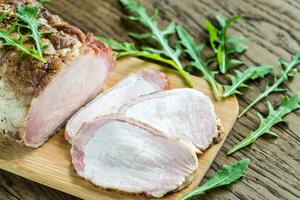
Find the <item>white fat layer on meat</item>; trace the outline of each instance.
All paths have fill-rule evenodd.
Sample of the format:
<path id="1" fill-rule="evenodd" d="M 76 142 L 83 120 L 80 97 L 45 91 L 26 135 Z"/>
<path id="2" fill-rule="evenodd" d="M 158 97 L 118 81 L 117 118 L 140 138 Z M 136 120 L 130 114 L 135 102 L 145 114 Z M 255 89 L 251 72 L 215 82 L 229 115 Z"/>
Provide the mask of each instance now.
<path id="1" fill-rule="evenodd" d="M 163 196 L 166 193 L 180 187 L 184 183 L 186 178 L 197 168 L 197 161 L 194 153 L 188 148 L 177 141 L 170 140 L 153 134 L 142 128 L 127 123 L 116 121 L 112 121 L 95 130 L 95 134 L 86 144 L 84 148 L 84 170 L 79 172 L 80 175 L 87 178 L 96 184 L 106 188 L 118 189 L 132 193 L 137 193 L 144 192 L 149 195 L 157 197 Z"/>
<path id="2" fill-rule="evenodd" d="M 218 135 L 216 118 L 214 108 L 212 103 L 208 97 L 199 91 L 192 89 L 173 89 L 175 90 L 163 91 L 138 98 L 128 105 L 128 107 L 125 106 L 123 112 L 124 116 L 146 123 L 160 130 L 169 136 L 179 138 L 191 143 L 201 150 L 205 150 L 212 142 L 213 138 Z"/>
<path id="3" fill-rule="evenodd" d="M 71 136 L 75 136 L 83 123 L 91 120 L 97 117 L 105 115 L 117 113 L 121 106 L 126 103 L 132 99 L 141 95 L 151 93 L 162 89 L 157 85 L 151 81 L 146 80 L 139 74 L 133 74 L 126 78 L 121 81 L 115 86 L 106 92 L 100 95 L 84 107 L 77 112 L 69 121 L 66 127 L 67 131 Z"/>
<path id="4" fill-rule="evenodd" d="M 14 135 L 18 130 L 22 126 L 29 107 L 30 101 L 29 102 L 22 98 L 15 95 L 9 87 L 8 89 L 8 87 L 3 79 L 0 79 L 0 131 L 5 134 L 7 134 Z"/>

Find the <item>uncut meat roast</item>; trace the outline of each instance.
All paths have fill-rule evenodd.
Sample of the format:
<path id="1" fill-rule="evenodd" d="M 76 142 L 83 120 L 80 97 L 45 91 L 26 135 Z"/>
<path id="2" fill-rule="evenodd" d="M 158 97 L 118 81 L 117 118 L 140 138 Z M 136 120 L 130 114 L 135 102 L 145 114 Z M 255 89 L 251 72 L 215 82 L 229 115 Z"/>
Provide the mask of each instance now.
<path id="1" fill-rule="evenodd" d="M 5 1 L 0 1 L 0 11 L 2 16 L 6 16 L 1 23 L 1 36 L 0 40 L 2 44 L 0 56 L 0 87 L 1 91 L 0 100 L 0 128 L 3 133 L 23 141 L 28 146 L 37 147 L 44 143 L 70 116 L 100 92 L 103 85 L 113 67 L 115 58 L 113 51 L 107 46 L 99 41 L 91 34 L 86 35 L 77 28 L 64 21 L 59 17 L 50 13 L 50 12 L 37 2 L 32 0 L 12 1 L 7 0 Z M 43 45 L 42 51 L 42 55 L 45 61 L 42 62 L 29 54 L 24 53 L 18 46 L 9 45 L 2 34 L 12 29 L 16 22 L 23 23 L 22 21 L 18 21 L 18 10 L 22 5 L 26 5 L 24 12 L 39 10 L 36 17 L 39 23 L 39 31 L 43 33 L 40 39 Z M 11 33 L 7 36 L 15 35 L 19 44 L 23 36 L 23 30 L 19 30 Z M 30 39 L 24 43 L 24 47 L 31 46 L 30 42 L 34 41 Z"/>

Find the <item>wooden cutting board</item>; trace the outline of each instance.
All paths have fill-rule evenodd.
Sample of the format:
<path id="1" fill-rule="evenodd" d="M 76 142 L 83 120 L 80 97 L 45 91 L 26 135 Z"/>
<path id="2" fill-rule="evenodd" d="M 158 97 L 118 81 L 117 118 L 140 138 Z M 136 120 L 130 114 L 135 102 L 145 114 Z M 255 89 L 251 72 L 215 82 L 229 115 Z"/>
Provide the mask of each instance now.
<path id="1" fill-rule="evenodd" d="M 81 178 L 76 175 L 71 165 L 70 146 L 64 139 L 62 130 L 41 147 L 37 149 L 28 148 L 2 137 L 0 140 L 0 168 L 32 180 L 45 185 L 68 193 L 84 199 L 100 200 L 111 200 L 116 199 L 120 200 L 129 199 L 146 199 L 141 196 L 131 196 L 102 190 Z M 231 97 L 221 101 L 213 101 L 217 115 L 222 121 L 225 131 L 225 138 L 219 143 L 210 147 L 203 155 L 199 156 L 199 168 L 195 174 L 195 178 L 191 185 L 179 192 L 170 194 L 160 199 L 171 200 L 178 200 L 185 192 L 190 191 L 199 185 L 209 168 L 224 142 L 235 122 L 238 114 L 238 103 L 235 97 Z M 124 78 L 131 73 L 137 72 L 143 69 L 154 68 L 164 69 L 170 80 L 172 88 L 186 87 L 185 83 L 177 73 L 171 70 L 167 70 L 157 65 L 134 58 L 120 60 L 105 86 L 105 90 L 111 87 L 120 80 Z M 195 88 L 205 93 L 213 99 L 209 86 L 203 79 L 196 77 L 192 77 L 195 84 Z"/>

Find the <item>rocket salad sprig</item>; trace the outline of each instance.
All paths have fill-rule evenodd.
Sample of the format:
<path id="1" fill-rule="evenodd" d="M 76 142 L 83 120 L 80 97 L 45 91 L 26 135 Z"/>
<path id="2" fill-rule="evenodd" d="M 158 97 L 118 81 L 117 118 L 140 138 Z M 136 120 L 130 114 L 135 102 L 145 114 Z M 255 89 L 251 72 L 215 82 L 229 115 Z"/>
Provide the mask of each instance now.
<path id="1" fill-rule="evenodd" d="M 37 17 L 39 12 L 39 8 L 35 6 L 29 6 L 23 4 L 17 8 L 16 14 L 17 21 L 11 23 L 9 27 L 0 29 L 0 38 L 4 41 L 3 45 L 16 47 L 21 52 L 31 56 L 44 63 L 46 61 L 43 56 L 42 51 L 44 46 L 41 41 L 41 36 L 46 33 L 38 31 L 41 25 L 42 25 L 41 21 Z M 33 47 L 28 47 L 25 42 L 33 39 L 34 45 Z M 0 18 L 2 23 L 7 16 L 4 12 Z M 21 33 L 20 28 L 27 28 L 26 33 Z"/>
<path id="2" fill-rule="evenodd" d="M 207 29 L 209 33 L 209 36 L 210 44 L 216 55 L 218 64 L 219 65 L 219 69 L 222 74 L 225 74 L 231 66 L 243 63 L 239 60 L 231 58 L 232 53 L 233 54 L 239 54 L 244 52 L 247 48 L 247 46 L 243 43 L 241 42 L 245 39 L 242 37 L 230 37 L 227 35 L 227 31 L 231 24 L 235 21 L 241 18 L 240 16 L 234 16 L 230 18 L 226 18 L 222 15 L 217 15 L 216 18 L 219 24 L 219 28 L 214 25 L 210 21 L 206 20 L 205 24 Z"/>
<path id="3" fill-rule="evenodd" d="M 262 78 L 264 77 L 272 71 L 274 67 L 272 66 L 259 66 L 257 67 L 251 67 L 242 72 L 238 70 L 235 70 L 236 76 L 234 76 L 230 75 L 229 77 L 231 80 L 231 85 L 226 85 L 224 86 L 224 90 L 223 97 L 227 97 L 232 95 L 235 94 L 242 94 L 238 89 L 242 87 L 250 87 L 244 83 L 248 80 L 250 80 L 248 79 L 254 80 L 258 78 Z"/>
<path id="4" fill-rule="evenodd" d="M 180 57 L 181 51 L 180 45 L 176 45 L 175 49 L 171 46 L 168 40 L 168 37 L 175 32 L 175 28 L 176 26 L 174 22 L 170 23 L 165 30 L 160 30 L 156 21 L 156 17 L 158 13 L 156 10 L 151 17 L 148 15 L 144 7 L 137 3 L 129 0 L 120 0 L 121 4 L 127 9 L 129 13 L 128 19 L 138 22 L 146 28 L 148 29 L 148 32 L 140 34 L 138 33 L 131 33 L 130 35 L 135 38 L 142 40 L 150 38 L 154 39 L 159 45 L 160 45 L 161 49 L 156 49 L 152 47 L 144 47 L 143 51 L 145 51 L 164 56 L 172 60 L 176 65 L 172 65 L 182 76 L 186 81 L 190 87 L 193 87 L 193 83 L 188 72 L 185 71 L 185 67 L 183 65 L 180 61 Z"/>
<path id="5" fill-rule="evenodd" d="M 274 109 L 270 102 L 268 102 L 268 107 L 269 113 L 267 117 L 265 118 L 259 113 L 257 113 L 260 120 L 260 124 L 257 130 L 256 130 L 252 132 L 244 139 L 230 150 L 227 154 L 231 154 L 255 142 L 261 136 L 266 134 L 274 137 L 278 137 L 277 134 L 271 131 L 271 128 L 275 125 L 281 122 L 284 122 L 283 117 L 291 112 L 300 108 L 300 93 L 296 94 L 290 98 L 288 97 L 284 97 L 282 104 L 275 110 Z"/>
<path id="6" fill-rule="evenodd" d="M 165 58 L 157 54 L 148 52 L 147 50 L 140 50 L 136 48 L 135 44 L 130 42 L 126 42 L 122 43 L 115 40 L 103 37 L 98 37 L 99 40 L 109 45 L 113 50 L 117 52 L 117 58 L 123 58 L 121 57 L 131 56 L 149 59 L 151 60 L 160 62 L 171 66 L 175 68 L 176 68 L 176 63 L 172 60 Z"/>
<path id="7" fill-rule="evenodd" d="M 250 103 L 242 112 L 239 116 L 240 117 L 244 115 L 247 111 L 260 101 L 266 97 L 271 93 L 278 92 L 282 92 L 287 90 L 284 88 L 280 88 L 280 85 L 292 77 L 297 73 L 297 67 L 300 63 L 300 51 L 298 51 L 292 56 L 291 61 L 290 63 L 289 63 L 283 59 L 279 59 L 280 73 L 279 75 L 274 78 L 274 80 L 273 84 L 267 86 L 263 92 L 257 96 L 257 98 Z"/>

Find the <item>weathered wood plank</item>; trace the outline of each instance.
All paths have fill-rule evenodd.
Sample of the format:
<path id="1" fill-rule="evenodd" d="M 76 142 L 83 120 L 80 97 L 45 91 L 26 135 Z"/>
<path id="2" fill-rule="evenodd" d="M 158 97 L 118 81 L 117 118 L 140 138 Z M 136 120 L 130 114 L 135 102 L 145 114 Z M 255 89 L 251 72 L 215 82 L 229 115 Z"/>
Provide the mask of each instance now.
<path id="1" fill-rule="evenodd" d="M 138 0 L 150 10 L 157 7 L 161 12 L 159 19 L 162 25 L 166 25 L 170 19 L 183 24 L 201 42 L 207 35 L 204 30 L 203 23 L 205 18 L 221 12 L 228 16 L 241 14 L 245 15 L 247 19 L 237 22 L 231 31 L 232 34 L 245 35 L 248 39 L 249 50 L 241 59 L 248 65 L 276 64 L 279 56 L 288 59 L 295 51 L 300 49 L 300 0 L 274 0 L 270 1 L 260 0 L 187 0 L 183 1 L 177 0 L 152 0 L 146 1 Z M 237 122 L 230 136 L 219 154 L 207 176 L 208 177 L 217 169 L 224 164 L 247 157 L 251 159 L 251 165 L 246 177 L 232 186 L 208 192 L 200 199 L 218 199 L 222 200 L 229 199 L 279 199 L 295 200 L 300 198 L 300 170 L 299 166 L 300 160 L 300 123 L 300 110 L 286 117 L 290 126 L 282 125 L 278 126 L 273 130 L 281 136 L 276 140 L 268 138 L 260 139 L 253 145 L 229 157 L 226 156 L 226 152 L 252 130 L 257 127 L 258 119 L 254 113 L 258 111 L 266 114 L 266 104 L 264 100 Z M 85 31 L 89 31 L 120 40 L 129 40 L 126 27 L 128 23 L 121 19 L 122 13 L 116 0 L 61 0 L 51 2 L 48 6 L 52 11 L 60 15 Z M 0 199 L 76 199 L 76 198 L 31 182 L 6 172 L 0 171 Z M 253 83 L 253 88 L 246 91 L 244 96 L 239 98 L 241 110 L 262 91 L 266 83 L 266 80 Z M 300 74 L 283 86 L 290 89 L 289 94 L 300 90 Z M 280 103 L 281 95 L 270 95 L 267 99 L 276 104 Z"/>

